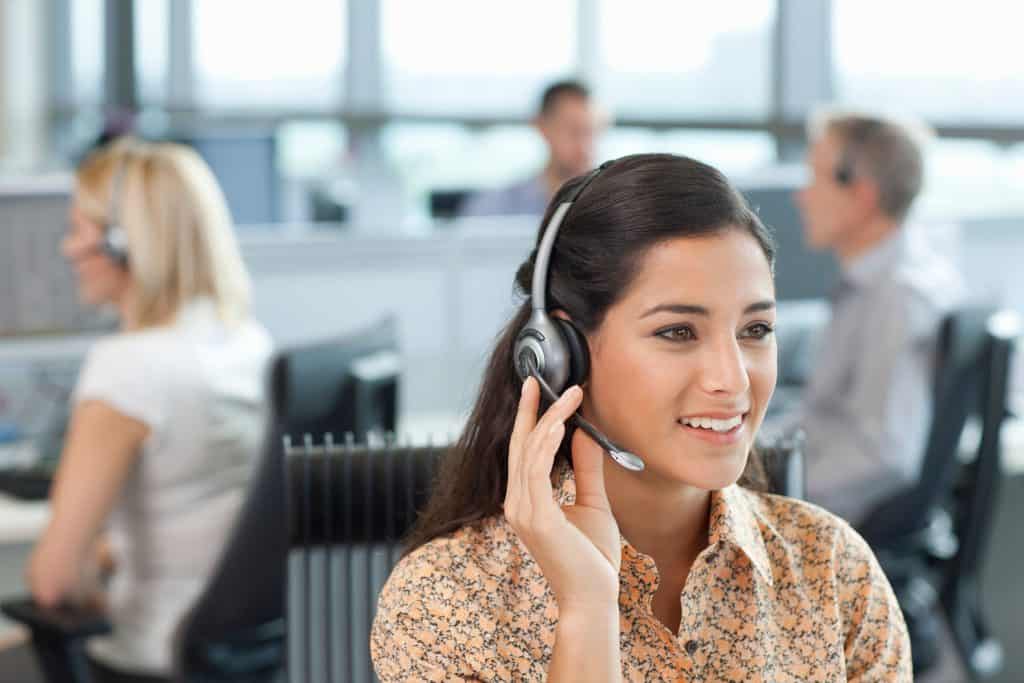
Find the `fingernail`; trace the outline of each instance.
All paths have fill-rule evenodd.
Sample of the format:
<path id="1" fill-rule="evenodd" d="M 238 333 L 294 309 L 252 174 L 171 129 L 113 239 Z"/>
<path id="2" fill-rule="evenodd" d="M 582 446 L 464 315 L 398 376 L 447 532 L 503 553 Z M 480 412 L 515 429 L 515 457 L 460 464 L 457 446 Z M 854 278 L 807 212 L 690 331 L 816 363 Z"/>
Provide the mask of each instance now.
<path id="1" fill-rule="evenodd" d="M 527 377 L 523 382 L 521 388 L 521 395 L 525 395 L 527 389 L 527 385 L 531 378 Z"/>
<path id="2" fill-rule="evenodd" d="M 565 393 L 567 397 L 571 398 L 575 398 L 577 394 L 583 392 L 579 385 L 574 385 L 567 389 Z"/>

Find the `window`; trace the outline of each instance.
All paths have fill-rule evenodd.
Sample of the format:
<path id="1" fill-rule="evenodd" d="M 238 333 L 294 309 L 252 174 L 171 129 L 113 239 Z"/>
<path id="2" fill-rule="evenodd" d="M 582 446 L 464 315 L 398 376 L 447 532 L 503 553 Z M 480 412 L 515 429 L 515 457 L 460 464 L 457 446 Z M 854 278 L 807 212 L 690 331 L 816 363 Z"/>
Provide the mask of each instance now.
<path id="1" fill-rule="evenodd" d="M 404 196 L 421 215 L 426 215 L 427 199 L 431 190 L 459 190 L 501 186 L 521 179 L 539 171 L 546 159 L 546 150 L 538 134 L 530 126 L 495 126 L 476 132 L 458 124 L 391 124 L 384 129 L 382 139 L 384 152 L 390 166 L 397 172 Z"/>
<path id="2" fill-rule="evenodd" d="M 954 220 L 962 218 L 1020 215 L 1024 214 L 1024 144 L 1005 149 L 985 140 L 960 140 L 938 139 L 931 143 L 927 156 L 927 170 L 925 186 L 914 213 L 929 220 Z"/>
<path id="3" fill-rule="evenodd" d="M 167 97 L 169 33 L 170 9 L 168 0 L 145 0 L 134 4 L 134 31 L 137 86 L 141 103 L 164 103 Z"/>
<path id="4" fill-rule="evenodd" d="M 346 159 L 347 131 L 341 124 L 330 121 L 293 121 L 282 124 L 277 131 L 276 138 L 277 166 L 282 175 L 289 178 L 312 179 L 333 173 Z"/>
<path id="5" fill-rule="evenodd" d="M 576 65 L 576 4 L 569 0 L 523 0 L 513 3 L 489 3 L 472 0 L 382 0 L 382 46 L 387 88 L 387 104 L 391 110 L 401 112 L 459 114 L 533 114 L 541 92 L 549 81 L 571 74 Z"/>
<path id="6" fill-rule="evenodd" d="M 701 4 L 645 0 L 601 0 L 599 38 L 601 60 L 599 89 L 617 116 L 757 118 L 766 116 L 770 110 L 771 74 L 771 40 L 775 9 L 774 0 L 750 0 Z"/>
<path id="7" fill-rule="evenodd" d="M 1024 118 L 1024 55 L 1019 48 L 1020 33 L 1024 20 L 1024 3 L 981 0 L 971 3 L 938 3 L 925 0 L 905 0 L 897 3 L 880 0 L 835 0 L 833 12 L 833 41 L 837 94 L 844 103 L 860 106 L 885 106 L 940 121 L 963 123 L 1005 122 L 1019 125 Z"/>
<path id="8" fill-rule="evenodd" d="M 257 3 L 241 0 L 205 0 L 194 4 L 194 21 L 196 95 L 199 104 L 209 107 L 240 107 L 244 106 L 281 107 L 294 106 L 309 109 L 336 107 L 341 100 L 342 78 L 346 52 L 346 9 L 344 0 L 292 0 L 286 3 L 271 2 Z"/>
<path id="9" fill-rule="evenodd" d="M 770 134 L 756 132 L 703 130 L 677 130 L 655 131 L 641 128 L 615 127 L 607 132 L 599 147 L 599 159 L 616 158 L 627 154 L 657 152 L 685 155 L 710 164 L 730 176 L 742 175 L 763 168 L 775 160 L 775 148 Z"/>
<path id="10" fill-rule="evenodd" d="M 102 102 L 104 51 L 104 23 L 105 5 L 104 0 L 73 0 L 71 7 L 71 57 L 72 101 L 77 104 L 97 104 Z"/>

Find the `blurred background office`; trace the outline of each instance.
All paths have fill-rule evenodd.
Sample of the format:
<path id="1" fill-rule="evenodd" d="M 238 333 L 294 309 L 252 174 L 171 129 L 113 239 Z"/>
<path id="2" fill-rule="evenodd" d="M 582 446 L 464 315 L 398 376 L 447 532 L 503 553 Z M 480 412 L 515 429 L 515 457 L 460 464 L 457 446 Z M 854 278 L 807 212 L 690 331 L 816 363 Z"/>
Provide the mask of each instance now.
<path id="1" fill-rule="evenodd" d="M 839 269 L 830 255 L 807 249 L 793 193 L 805 183 L 806 118 L 824 104 L 919 116 L 937 132 L 926 153 L 926 182 L 910 218 L 922 238 L 957 262 L 972 296 L 1024 314 L 1024 55 L 1016 49 L 1024 7 L 1002 1 L 762 0 L 692 3 L 645 0 L 523 0 L 511 4 L 465 0 L 296 0 L 256 3 L 243 0 L 1 0 L 0 5 L 0 490 L 0 597 L 20 592 L 24 558 L 46 521 L 45 478 L 57 456 L 77 367 L 93 340 L 116 324 L 109 314 L 76 303 L 73 276 L 59 254 L 74 166 L 95 142 L 124 132 L 192 145 L 211 166 L 226 194 L 253 286 L 253 313 L 281 348 L 332 338 L 393 315 L 401 356 L 396 428 L 413 440 L 443 439 L 458 430 L 482 369 L 483 353 L 512 308 L 511 278 L 537 233 L 537 216 L 459 216 L 468 196 L 539 176 L 549 151 L 534 125 L 544 87 L 563 79 L 579 80 L 603 116 L 593 135 L 594 162 L 634 152 L 672 152 L 695 157 L 721 168 L 742 187 L 779 239 L 780 395 L 807 380 L 809 341 L 787 331 L 821 324 Z M 1013 525 L 1024 513 L 1024 427 L 1012 418 L 1003 425 L 1004 482 L 984 564 L 982 591 L 988 625 L 1003 645 L 999 681 L 1024 679 L 1024 558 Z M 1010 409 L 1024 413 L 1024 364 L 1018 360 L 1011 372 Z M 0 620 L 0 642 L 15 625 Z"/>

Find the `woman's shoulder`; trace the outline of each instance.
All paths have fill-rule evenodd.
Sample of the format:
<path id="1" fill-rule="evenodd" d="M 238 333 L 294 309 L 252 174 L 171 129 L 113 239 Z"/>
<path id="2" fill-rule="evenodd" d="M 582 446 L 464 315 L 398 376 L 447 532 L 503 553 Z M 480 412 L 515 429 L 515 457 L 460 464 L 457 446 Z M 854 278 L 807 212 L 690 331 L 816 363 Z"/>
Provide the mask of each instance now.
<path id="1" fill-rule="evenodd" d="M 102 337 L 96 340 L 89 349 L 89 356 L 105 357 L 116 356 L 121 353 L 143 351 L 151 347 L 161 347 L 173 342 L 173 335 L 168 328 L 160 327 L 151 327 L 138 330 L 119 331 Z"/>
<path id="2" fill-rule="evenodd" d="M 494 516 L 461 528 L 453 532 L 433 539 L 409 552 L 396 564 L 381 594 L 380 605 L 381 609 L 404 608 L 428 602 L 447 602 L 452 595 L 458 595 L 468 601 L 478 595 L 495 593 L 507 572 L 522 563 L 522 547 L 514 533 L 501 516 Z"/>
<path id="3" fill-rule="evenodd" d="M 745 491 L 743 495 L 748 501 L 759 526 L 771 561 L 776 593 L 787 595 L 777 603 L 788 607 L 794 604 L 807 615 L 812 611 L 827 622 L 831 618 L 840 631 L 845 650 L 847 672 L 852 680 L 910 680 L 910 647 L 905 624 L 899 604 L 883 571 L 868 544 L 845 520 L 811 503 L 775 495 Z"/>
<path id="4" fill-rule="evenodd" d="M 873 552 L 857 531 L 846 521 L 834 514 L 812 503 L 789 497 L 740 489 L 757 520 L 766 543 L 769 547 L 774 546 L 788 557 L 800 560 L 803 566 L 828 564 L 839 575 L 844 576 L 877 565 Z"/>

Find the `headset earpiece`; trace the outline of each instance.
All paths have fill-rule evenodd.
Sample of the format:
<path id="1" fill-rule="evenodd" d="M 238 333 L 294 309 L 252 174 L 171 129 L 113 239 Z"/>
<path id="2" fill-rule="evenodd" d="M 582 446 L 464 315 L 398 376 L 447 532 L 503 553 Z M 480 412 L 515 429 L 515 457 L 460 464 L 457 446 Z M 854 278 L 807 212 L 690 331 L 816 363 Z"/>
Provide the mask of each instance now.
<path id="1" fill-rule="evenodd" d="M 836 183 L 842 186 L 848 186 L 853 182 L 855 175 L 853 154 L 848 144 L 843 149 L 838 162 L 833 171 L 833 177 Z"/>
<path id="2" fill-rule="evenodd" d="M 556 323 L 559 327 L 567 352 L 569 364 L 569 376 L 567 380 L 567 386 L 582 385 L 587 379 L 589 372 L 589 350 L 585 336 L 572 321 L 559 317 L 555 317 Z"/>
<path id="3" fill-rule="evenodd" d="M 128 268 L 128 252 L 127 235 L 124 229 L 120 225 L 112 224 L 105 229 L 101 244 L 101 249 L 105 255 L 122 268 Z"/>
<path id="4" fill-rule="evenodd" d="M 129 262 L 128 240 L 127 233 L 121 224 L 120 217 L 120 211 L 122 188 L 127 170 L 127 155 L 118 162 L 111 181 L 111 193 L 108 211 L 108 222 L 101 243 L 101 251 L 122 268 L 128 268 Z"/>
<path id="5" fill-rule="evenodd" d="M 513 349 L 513 364 L 518 375 L 524 381 L 531 376 L 536 376 L 543 396 L 554 402 L 568 386 L 583 384 L 589 373 L 590 358 L 586 338 L 570 320 L 548 315 L 546 306 L 548 267 L 558 231 L 572 205 L 594 179 L 613 162 L 609 160 L 590 173 L 567 198 L 556 207 L 542 235 L 536 254 L 531 290 L 531 316 L 517 336 Z M 632 471 L 644 470 L 642 458 L 615 445 L 598 429 L 584 418 L 577 410 L 570 419 L 599 444 L 615 462 Z"/>
<path id="6" fill-rule="evenodd" d="M 535 311 L 530 320 L 517 337 L 515 348 L 515 363 L 517 372 L 523 381 L 532 374 L 534 366 L 555 393 L 559 394 L 570 385 L 572 361 L 562 328 L 553 318 L 541 312 Z"/>

